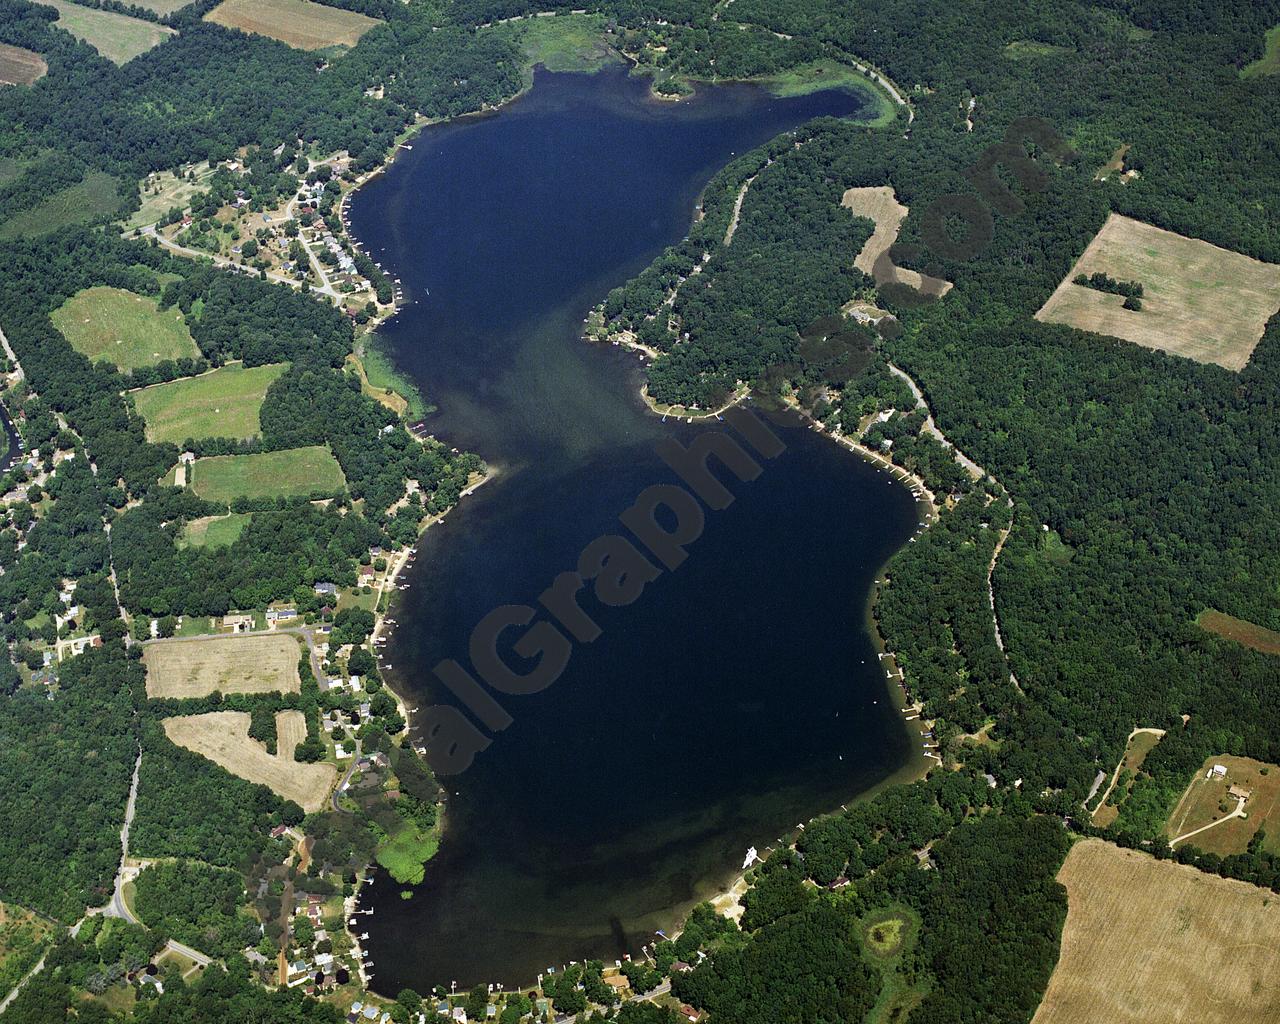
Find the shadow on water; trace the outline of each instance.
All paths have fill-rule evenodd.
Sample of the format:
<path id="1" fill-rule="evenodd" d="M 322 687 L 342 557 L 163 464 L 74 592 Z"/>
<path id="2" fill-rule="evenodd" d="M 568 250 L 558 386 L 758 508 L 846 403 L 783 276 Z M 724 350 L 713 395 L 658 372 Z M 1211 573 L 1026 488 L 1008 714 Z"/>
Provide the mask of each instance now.
<path id="1" fill-rule="evenodd" d="M 634 952 L 691 903 L 725 882 L 750 844 L 763 848 L 796 823 L 845 802 L 909 763 L 913 747 L 888 696 L 862 613 L 873 574 L 913 531 L 917 514 L 909 493 L 839 447 L 794 424 L 775 427 L 788 447 L 754 482 L 730 481 L 736 503 L 712 513 L 686 564 L 652 582 L 634 605 L 612 609 L 583 601 L 604 632 L 593 644 L 578 646 L 561 680 L 540 694 L 502 700 L 515 721 L 463 775 L 450 778 L 447 837 L 410 900 L 383 872 L 370 890 L 375 987 L 382 991 L 495 981 L 518 985 L 567 960 Z M 450 699 L 431 690 L 430 668 L 446 656 L 466 662 L 468 636 L 478 619 L 501 604 L 531 603 L 599 534 L 620 531 L 617 517 L 647 485 L 675 480 L 652 448 L 663 435 L 689 441 L 700 428 L 649 416 L 635 396 L 641 378 L 634 355 L 587 346 L 577 339 L 586 309 L 686 232 L 697 194 L 715 170 L 746 150 L 816 115 L 856 116 L 863 100 L 837 91 L 784 100 L 744 86 L 715 88 L 674 107 L 647 99 L 645 84 L 611 70 L 592 77 L 539 73 L 533 90 L 496 116 L 428 130 L 389 172 L 356 195 L 353 228 L 374 257 L 402 278 L 413 303 L 382 332 L 391 353 L 442 410 L 431 421 L 436 435 L 501 467 L 501 475 L 424 536 L 390 651 L 394 682 L 415 704 Z"/>

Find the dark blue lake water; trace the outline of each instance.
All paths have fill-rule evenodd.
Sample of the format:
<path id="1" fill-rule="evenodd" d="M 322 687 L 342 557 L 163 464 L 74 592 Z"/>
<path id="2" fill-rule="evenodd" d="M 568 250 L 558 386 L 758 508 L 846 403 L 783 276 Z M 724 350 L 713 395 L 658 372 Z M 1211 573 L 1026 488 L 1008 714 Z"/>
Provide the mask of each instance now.
<path id="1" fill-rule="evenodd" d="M 590 607 L 604 634 L 575 651 L 565 676 L 541 694 L 502 700 L 515 721 L 463 774 L 450 777 L 446 836 L 411 900 L 382 872 L 370 891 L 369 950 L 378 991 L 485 982 L 527 984 L 546 967 L 597 955 L 609 961 L 639 947 L 737 872 L 749 844 L 764 848 L 799 822 L 847 801 L 907 766 L 917 753 L 889 694 L 865 625 L 866 600 L 876 571 L 910 535 L 918 517 L 909 493 L 854 456 L 798 425 L 772 426 L 788 447 L 753 483 L 732 482 L 735 504 L 709 517 L 685 564 L 655 582 L 629 608 Z M 531 603 L 599 534 L 619 531 L 617 518 L 649 484 L 675 481 L 653 448 L 666 435 L 687 441 L 702 428 L 655 418 L 640 403 L 637 357 L 579 341 L 582 319 L 591 306 L 686 232 L 700 188 L 731 158 L 816 115 L 857 116 L 863 101 L 839 91 L 783 100 L 749 87 L 717 87 L 677 106 L 649 100 L 644 82 L 611 70 L 592 77 L 539 73 L 533 90 L 497 115 L 427 130 L 385 175 L 361 191 L 351 206 L 352 227 L 370 252 L 403 281 L 412 303 L 382 332 L 391 353 L 440 408 L 430 425 L 442 440 L 482 454 L 500 473 L 423 538 L 389 649 L 393 681 L 414 706 L 453 699 L 430 688 L 429 671 L 442 657 L 468 661 L 468 637 L 477 621 L 500 604 Z"/>

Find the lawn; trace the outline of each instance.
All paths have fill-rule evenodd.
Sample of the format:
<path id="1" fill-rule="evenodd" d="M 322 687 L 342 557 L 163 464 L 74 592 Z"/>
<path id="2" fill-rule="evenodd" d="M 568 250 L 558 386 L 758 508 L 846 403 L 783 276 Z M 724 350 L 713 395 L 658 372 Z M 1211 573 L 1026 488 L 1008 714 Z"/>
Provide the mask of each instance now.
<path id="1" fill-rule="evenodd" d="M 293 47 L 306 50 L 318 50 L 336 46 L 353 47 L 368 30 L 383 22 L 361 14 L 304 0 L 226 0 L 204 16 L 205 20 L 230 28 L 273 38 Z"/>
<path id="2" fill-rule="evenodd" d="M 1218 611 L 1209 609 L 1202 612 L 1196 619 L 1196 624 L 1203 629 L 1266 654 L 1280 654 L 1280 633 Z"/>
<path id="3" fill-rule="evenodd" d="M 193 464 L 191 487 L 196 494 L 206 500 L 229 503 L 238 497 L 248 498 L 330 496 L 345 489 L 345 478 L 337 461 L 325 446 L 313 446 L 255 454 L 222 456 L 200 459 Z"/>
<path id="4" fill-rule="evenodd" d="M 1280 25 L 1271 29 L 1265 34 L 1264 53 L 1262 57 L 1248 65 L 1241 70 L 1241 76 L 1247 78 L 1280 73 Z"/>
<path id="5" fill-rule="evenodd" d="M 117 64 L 122 65 L 176 34 L 175 30 L 152 22 L 105 10 L 100 10 L 61 0 L 37 0 L 41 5 L 54 8 L 58 13 L 56 25 L 97 49 L 103 56 Z"/>
<path id="6" fill-rule="evenodd" d="M 0 43 L 0 84 L 17 85 L 30 85 L 47 73 L 48 67 L 43 58 L 35 52 L 19 47 Z"/>
<path id="7" fill-rule="evenodd" d="M 91 171 L 82 181 L 53 194 L 37 205 L 18 213 L 0 225 L 0 242 L 23 237 L 38 237 L 71 225 L 93 223 L 118 212 L 125 202 L 119 191 L 121 180 L 105 172 Z"/>
<path id="8" fill-rule="evenodd" d="M 146 689 L 148 697 L 186 699 L 206 696 L 212 693 L 296 693 L 300 691 L 299 663 L 302 649 L 292 634 L 245 636 L 222 635 L 197 639 L 172 639 L 147 643 L 143 649 L 143 663 L 147 671 Z"/>
<path id="9" fill-rule="evenodd" d="M 1206 759 L 1194 776 L 1171 814 L 1166 831 L 1166 838 L 1172 839 L 1215 821 L 1222 822 L 1186 840 L 1186 844 L 1221 856 L 1245 852 L 1250 841 L 1259 829 L 1265 828 L 1264 848 L 1280 854 L 1280 767 L 1248 758 L 1231 755 L 1215 755 Z M 1245 817 L 1226 818 L 1239 802 L 1228 791 L 1232 786 L 1248 791 L 1249 795 L 1244 805 Z M 1225 778 L 1212 777 L 1210 771 L 1215 763 L 1228 769 Z"/>
<path id="10" fill-rule="evenodd" d="M 52 321 L 74 348 L 93 361 L 106 360 L 125 371 L 183 357 L 195 358 L 200 354 L 188 330 L 181 311 L 177 307 L 161 312 L 155 299 L 112 287 L 96 286 L 78 292 L 50 314 Z"/>
<path id="11" fill-rule="evenodd" d="M 141 207 L 124 222 L 125 227 L 131 229 L 155 224 L 174 207 L 186 208 L 194 195 L 205 190 L 214 170 L 206 162 L 202 162 L 190 169 L 194 174 L 194 180 L 189 180 L 185 173 L 180 174 L 170 170 L 162 171 L 150 176 L 141 184 Z"/>
<path id="12" fill-rule="evenodd" d="M 189 521 L 186 525 L 181 537 L 182 544 L 192 547 L 221 547 L 228 546 L 236 541 L 252 519 L 252 514 L 244 513 L 231 513 L 223 516 L 205 517 Z"/>
<path id="13" fill-rule="evenodd" d="M 1125 340 L 1134 344 L 1238 371 L 1246 365 L 1269 319 L 1280 307 L 1280 268 L 1193 238 L 1189 238 L 1113 213 L 1035 317 L 1039 319 Z M 1143 287 L 1140 310 L 1125 310 L 1123 297 L 1073 283 L 1078 274 L 1087 276 L 1103 271 L 1118 281 L 1135 282 Z"/>
<path id="14" fill-rule="evenodd" d="M 1057 878 L 1068 890 L 1068 909 L 1059 962 L 1032 1024 L 1234 1024 L 1280 1020 L 1280 975 L 1273 969 L 1280 955 L 1280 901 L 1269 891 L 1088 838 L 1074 845 Z"/>
<path id="15" fill-rule="evenodd" d="M 180 445 L 188 439 L 223 437 L 242 439 L 256 437 L 261 431 L 259 412 L 268 388 L 288 367 L 284 363 L 252 367 L 230 364 L 198 376 L 179 379 L 130 392 L 137 411 L 146 422 L 146 437 L 153 442 L 170 441 Z"/>

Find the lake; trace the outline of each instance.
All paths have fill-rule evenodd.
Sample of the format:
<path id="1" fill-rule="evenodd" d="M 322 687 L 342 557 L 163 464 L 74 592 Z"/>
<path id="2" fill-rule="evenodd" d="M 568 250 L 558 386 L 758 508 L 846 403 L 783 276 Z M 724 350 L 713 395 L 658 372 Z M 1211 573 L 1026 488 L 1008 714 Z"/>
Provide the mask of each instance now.
<path id="1" fill-rule="evenodd" d="M 891 697 L 866 625 L 867 598 L 876 573 L 914 531 L 918 516 L 911 494 L 860 459 L 797 423 L 770 424 L 787 448 L 752 482 L 728 481 L 736 500 L 726 511 L 712 511 L 685 564 L 658 579 L 628 608 L 589 607 L 603 635 L 576 648 L 563 678 L 539 694 L 501 699 L 514 721 L 466 772 L 443 779 L 449 792 L 444 843 L 409 900 L 383 870 L 364 896 L 375 990 L 492 983 L 513 987 L 571 960 L 632 954 L 738 873 L 748 845 L 764 849 L 814 814 L 829 811 L 918 763 L 919 751 Z M 621 531 L 617 517 L 651 484 L 676 481 L 653 448 L 665 436 L 687 442 L 707 427 L 659 420 L 638 399 L 642 368 L 635 355 L 579 340 L 586 311 L 687 232 L 699 191 L 732 158 L 817 115 L 857 116 L 865 100 L 835 91 L 782 100 L 750 86 L 719 86 L 678 105 L 650 100 L 645 82 L 618 69 L 587 77 L 538 72 L 533 89 L 497 114 L 429 129 L 351 203 L 350 223 L 367 250 L 403 282 L 410 304 L 381 331 L 388 351 L 439 408 L 429 426 L 441 440 L 484 456 L 498 475 L 427 532 L 396 608 L 388 677 L 412 706 L 453 700 L 430 686 L 430 670 L 442 657 L 468 664 L 468 639 L 475 623 L 499 605 L 532 603 L 596 536 Z"/>

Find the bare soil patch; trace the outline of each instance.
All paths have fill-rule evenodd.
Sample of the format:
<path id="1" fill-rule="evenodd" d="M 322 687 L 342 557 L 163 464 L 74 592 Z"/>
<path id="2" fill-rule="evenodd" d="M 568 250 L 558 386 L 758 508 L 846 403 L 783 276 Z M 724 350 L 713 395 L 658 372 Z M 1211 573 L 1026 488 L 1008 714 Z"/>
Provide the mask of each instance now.
<path id="1" fill-rule="evenodd" d="M 23 48 L 6 44 L 0 44 L 0 84 L 15 85 L 29 85 L 45 75 L 48 70 L 47 64 L 39 54 Z"/>

